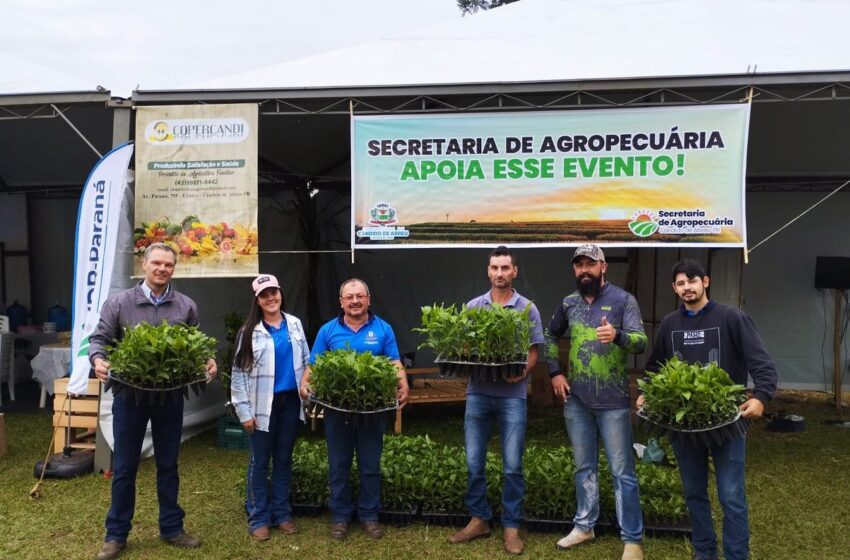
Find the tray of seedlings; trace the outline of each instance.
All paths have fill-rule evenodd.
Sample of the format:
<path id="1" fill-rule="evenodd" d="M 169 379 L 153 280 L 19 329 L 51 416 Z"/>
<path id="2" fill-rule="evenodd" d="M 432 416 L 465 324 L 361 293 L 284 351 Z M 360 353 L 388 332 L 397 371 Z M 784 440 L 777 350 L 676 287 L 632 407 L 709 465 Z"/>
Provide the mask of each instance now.
<path id="1" fill-rule="evenodd" d="M 728 373 L 713 362 L 707 365 L 687 363 L 674 357 L 666 362 L 656 373 L 649 373 L 649 379 L 637 381 L 644 398 L 644 404 L 637 416 L 647 423 L 651 432 L 666 433 L 672 437 L 685 437 L 708 446 L 722 444 L 728 440 L 743 436 L 751 423 L 740 415 L 739 407 L 746 399 L 746 388 L 742 385 L 733 383 Z"/>
<path id="2" fill-rule="evenodd" d="M 398 370 L 395 364 L 386 356 L 377 356 L 369 352 L 359 352 L 349 349 L 338 349 L 319 354 L 311 367 L 310 382 L 311 393 L 307 400 L 320 408 L 358 416 L 366 416 L 390 412 L 397 409 Z"/>
<path id="3" fill-rule="evenodd" d="M 527 364 L 532 325 L 529 315 L 530 307 L 520 312 L 494 304 L 490 307 L 471 308 L 439 305 L 422 307 L 422 326 L 413 330 L 426 335 L 426 341 L 419 346 L 433 349 L 437 354 L 436 365 L 442 375 L 493 381 L 515 379 L 522 376 Z"/>
<path id="4" fill-rule="evenodd" d="M 110 370 L 105 390 L 112 390 L 114 395 L 124 394 L 133 395 L 137 402 L 163 402 L 167 399 L 188 398 L 190 388 L 197 395 L 206 388 L 207 377 L 206 366 L 209 359 L 215 357 L 217 341 L 196 328 L 181 324 L 171 325 L 164 321 L 155 327 L 143 321 L 134 327 L 125 327 L 122 339 L 114 345 L 107 348 Z"/>

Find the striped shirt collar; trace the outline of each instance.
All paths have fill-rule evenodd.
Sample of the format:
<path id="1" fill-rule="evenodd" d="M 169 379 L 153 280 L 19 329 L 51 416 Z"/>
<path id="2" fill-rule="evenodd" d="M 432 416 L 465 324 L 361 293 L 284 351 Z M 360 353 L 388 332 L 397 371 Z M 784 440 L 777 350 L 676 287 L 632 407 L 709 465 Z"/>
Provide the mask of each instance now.
<path id="1" fill-rule="evenodd" d="M 147 299 L 151 301 L 154 305 L 159 306 L 165 301 L 169 294 L 171 289 L 170 282 L 166 287 L 161 296 L 158 297 L 154 295 L 151 289 L 147 285 L 143 280 L 141 283 L 141 288 Z"/>

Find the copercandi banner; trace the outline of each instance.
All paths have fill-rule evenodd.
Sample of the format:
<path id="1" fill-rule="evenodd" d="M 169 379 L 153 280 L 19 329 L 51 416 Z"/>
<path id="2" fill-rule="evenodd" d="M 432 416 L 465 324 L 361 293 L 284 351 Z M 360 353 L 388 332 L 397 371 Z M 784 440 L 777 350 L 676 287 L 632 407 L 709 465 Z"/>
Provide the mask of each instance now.
<path id="1" fill-rule="evenodd" d="M 142 276 L 141 262 L 145 248 L 153 242 L 165 242 L 177 250 L 179 262 L 174 277 L 216 277 L 253 276 L 258 273 L 257 186 L 258 107 L 254 104 L 137 107 L 136 126 L 136 168 L 134 250 L 135 255 L 134 276 Z"/>
<path id="2" fill-rule="evenodd" d="M 352 121 L 352 248 L 408 247 L 549 246 L 566 246 L 587 243 L 622 246 L 671 246 L 745 247 L 745 171 L 750 104 L 687 107 L 587 110 L 461 115 L 353 116 Z"/>

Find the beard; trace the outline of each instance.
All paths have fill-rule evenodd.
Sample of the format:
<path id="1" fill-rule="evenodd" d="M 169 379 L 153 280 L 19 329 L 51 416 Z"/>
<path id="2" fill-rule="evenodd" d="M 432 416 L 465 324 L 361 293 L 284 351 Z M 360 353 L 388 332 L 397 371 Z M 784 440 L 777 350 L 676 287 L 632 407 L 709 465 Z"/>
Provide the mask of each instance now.
<path id="1" fill-rule="evenodd" d="M 694 303 L 700 301 L 703 297 L 705 291 L 699 290 L 690 290 L 680 295 L 680 300 L 684 303 Z"/>
<path id="2" fill-rule="evenodd" d="M 601 288 L 603 277 L 603 275 L 596 277 L 588 273 L 584 273 L 576 278 L 576 283 L 579 293 L 584 297 L 589 296 L 595 298 L 597 297 Z M 588 282 L 582 282 L 586 278 L 591 280 Z"/>

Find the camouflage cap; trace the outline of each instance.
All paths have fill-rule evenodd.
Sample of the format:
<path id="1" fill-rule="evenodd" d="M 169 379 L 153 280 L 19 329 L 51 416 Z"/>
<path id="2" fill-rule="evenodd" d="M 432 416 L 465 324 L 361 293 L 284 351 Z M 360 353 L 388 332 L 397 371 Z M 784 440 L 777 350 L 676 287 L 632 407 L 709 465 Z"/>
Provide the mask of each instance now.
<path id="1" fill-rule="evenodd" d="M 578 247 L 575 252 L 572 261 L 573 263 L 580 257 L 584 256 L 596 261 L 605 261 L 605 257 L 601 248 L 593 244 L 585 244 Z"/>

